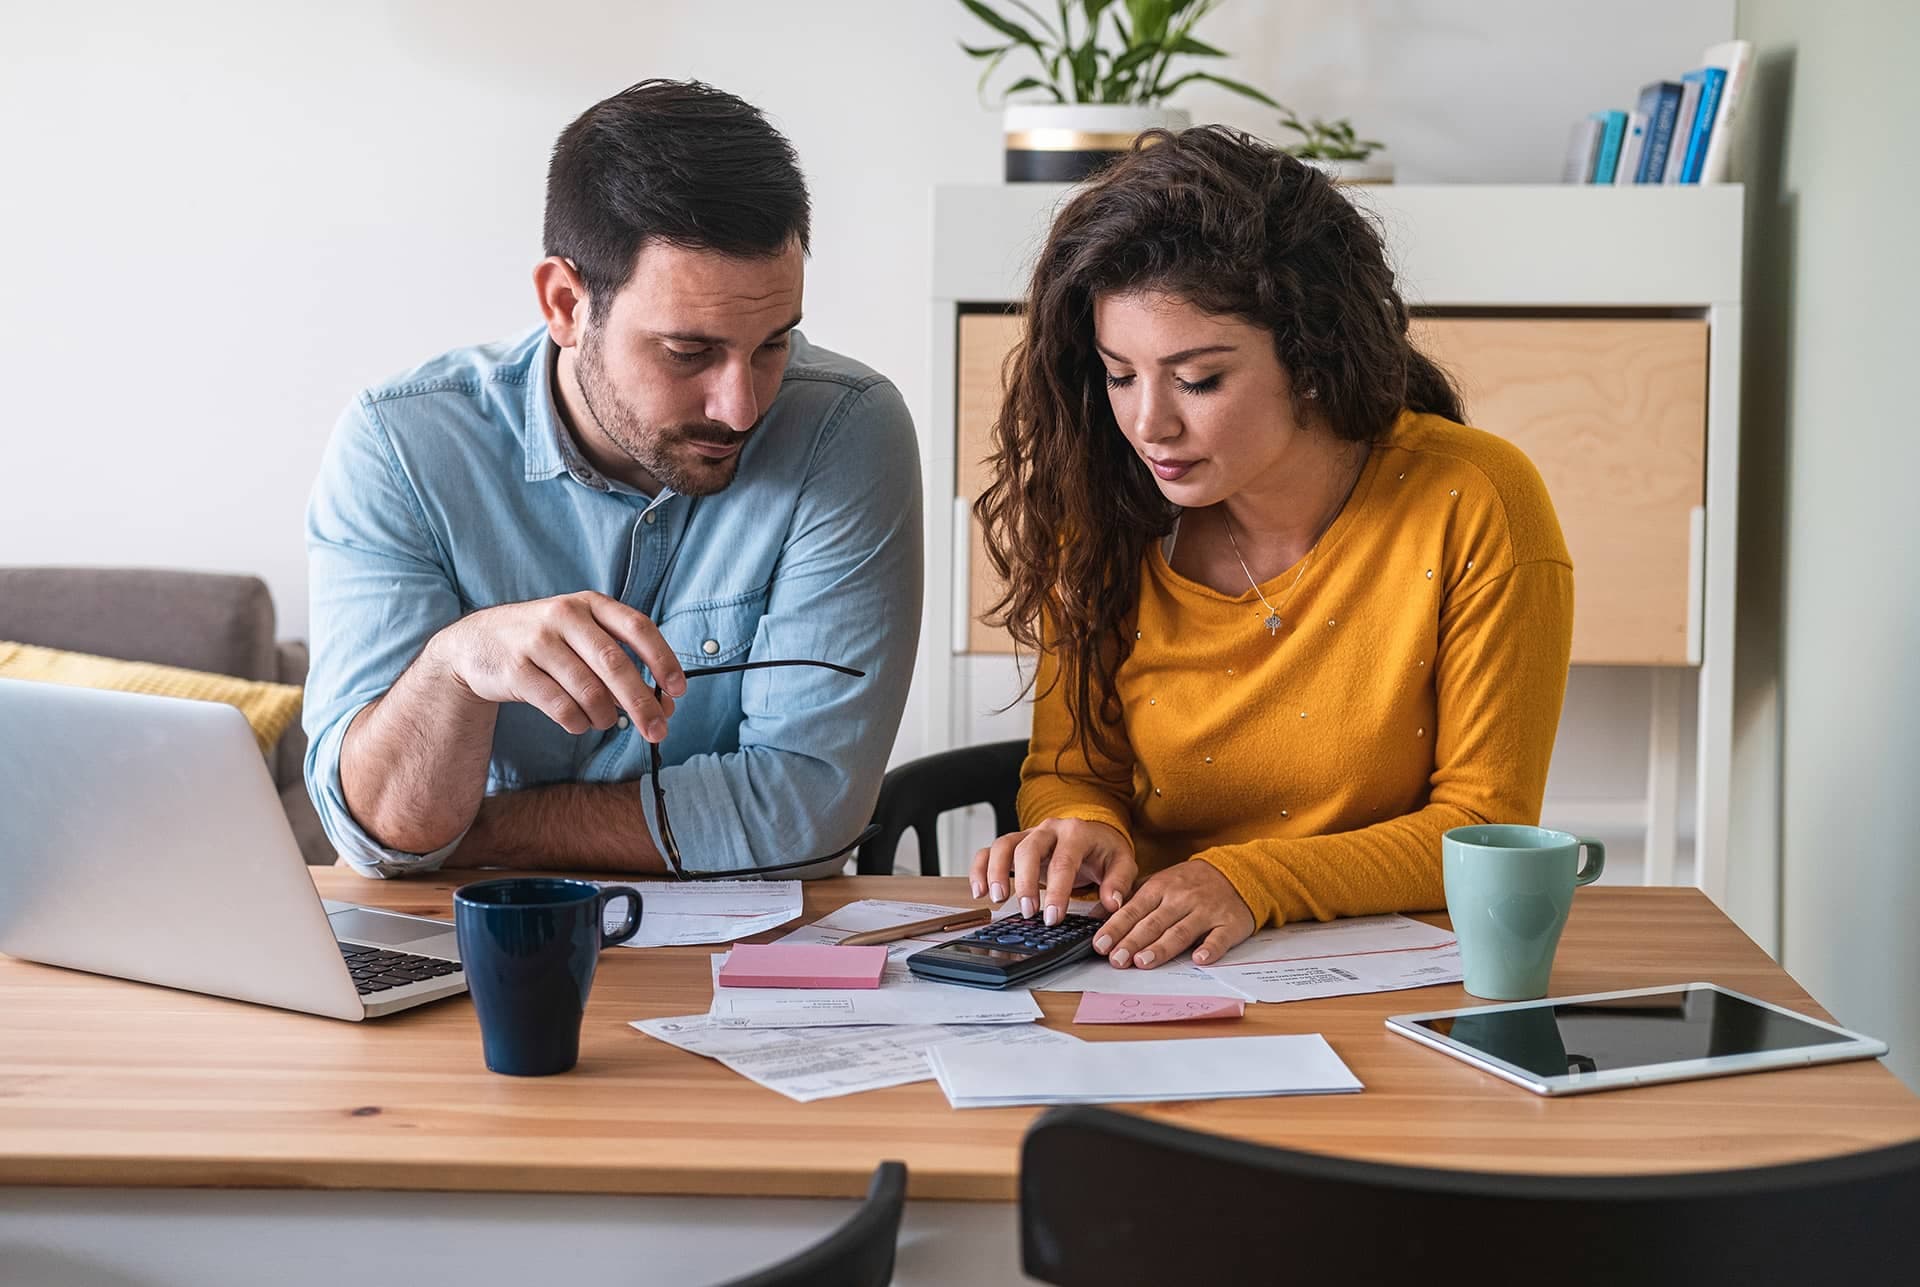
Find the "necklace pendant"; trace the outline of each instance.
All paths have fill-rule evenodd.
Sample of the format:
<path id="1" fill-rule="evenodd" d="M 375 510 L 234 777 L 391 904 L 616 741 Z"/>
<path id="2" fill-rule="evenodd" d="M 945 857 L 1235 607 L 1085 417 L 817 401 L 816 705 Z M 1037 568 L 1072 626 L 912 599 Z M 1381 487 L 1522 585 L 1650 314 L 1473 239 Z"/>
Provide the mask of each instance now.
<path id="1" fill-rule="evenodd" d="M 1283 623 L 1282 618 L 1276 613 L 1269 615 L 1265 620 L 1265 624 L 1268 629 L 1271 636 L 1277 636 L 1277 632 Z"/>

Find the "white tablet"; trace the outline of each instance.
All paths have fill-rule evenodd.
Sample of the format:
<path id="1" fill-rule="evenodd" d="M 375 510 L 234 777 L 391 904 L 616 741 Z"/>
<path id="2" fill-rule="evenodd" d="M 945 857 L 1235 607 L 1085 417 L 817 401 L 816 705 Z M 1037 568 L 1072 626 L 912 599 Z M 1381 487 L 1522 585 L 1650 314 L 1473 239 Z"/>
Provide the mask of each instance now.
<path id="1" fill-rule="evenodd" d="M 1391 1030 L 1454 1056 L 1537 1093 L 1551 1096 L 1881 1056 L 1888 1052 L 1885 1043 L 1709 983 L 1697 983 L 1395 1016 L 1386 1021 Z"/>

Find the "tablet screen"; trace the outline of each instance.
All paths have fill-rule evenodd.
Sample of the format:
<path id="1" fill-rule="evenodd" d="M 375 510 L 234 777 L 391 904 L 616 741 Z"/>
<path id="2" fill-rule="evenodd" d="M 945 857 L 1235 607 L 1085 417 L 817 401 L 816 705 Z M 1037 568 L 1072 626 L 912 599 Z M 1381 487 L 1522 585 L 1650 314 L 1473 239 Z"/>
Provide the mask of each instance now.
<path id="1" fill-rule="evenodd" d="M 1685 987 L 1647 994 L 1472 1013 L 1415 1021 L 1415 1025 L 1543 1077 L 1556 1077 L 1691 1060 L 1849 1042 L 1853 1038 L 1711 988 Z"/>

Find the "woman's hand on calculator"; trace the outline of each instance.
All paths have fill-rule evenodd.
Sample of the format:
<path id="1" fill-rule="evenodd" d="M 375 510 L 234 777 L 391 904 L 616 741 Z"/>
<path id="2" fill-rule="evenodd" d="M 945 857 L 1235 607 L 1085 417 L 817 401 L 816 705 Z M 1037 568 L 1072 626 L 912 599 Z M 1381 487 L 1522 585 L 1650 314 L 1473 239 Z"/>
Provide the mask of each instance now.
<path id="1" fill-rule="evenodd" d="M 974 855 L 970 872 L 973 897 L 988 896 L 996 904 L 1011 895 L 1019 899 L 1023 915 L 1032 915 L 1041 908 L 1046 925 L 1055 925 L 1064 917 L 1072 889 L 1081 884 L 1098 884 L 1100 904 L 1109 911 L 1118 909 L 1131 891 L 1138 871 L 1131 841 L 1109 824 L 1076 819 L 1048 819 L 1031 828 L 1003 835 Z"/>

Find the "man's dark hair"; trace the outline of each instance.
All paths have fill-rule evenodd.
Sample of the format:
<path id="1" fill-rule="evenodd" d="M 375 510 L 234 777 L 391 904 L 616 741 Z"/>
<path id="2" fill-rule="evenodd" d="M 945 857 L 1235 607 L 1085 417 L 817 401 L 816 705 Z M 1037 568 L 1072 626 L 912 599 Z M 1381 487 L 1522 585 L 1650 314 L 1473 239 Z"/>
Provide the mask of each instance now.
<path id="1" fill-rule="evenodd" d="M 741 257 L 774 257 L 796 238 L 803 252 L 809 250 L 810 202 L 796 153 L 787 139 L 751 104 L 703 83 L 649 79 L 589 107 L 561 133 L 550 160 L 544 228 L 545 254 L 573 260 L 587 288 L 594 320 L 603 320 L 612 299 L 630 277 L 639 250 L 652 240 Z"/>

